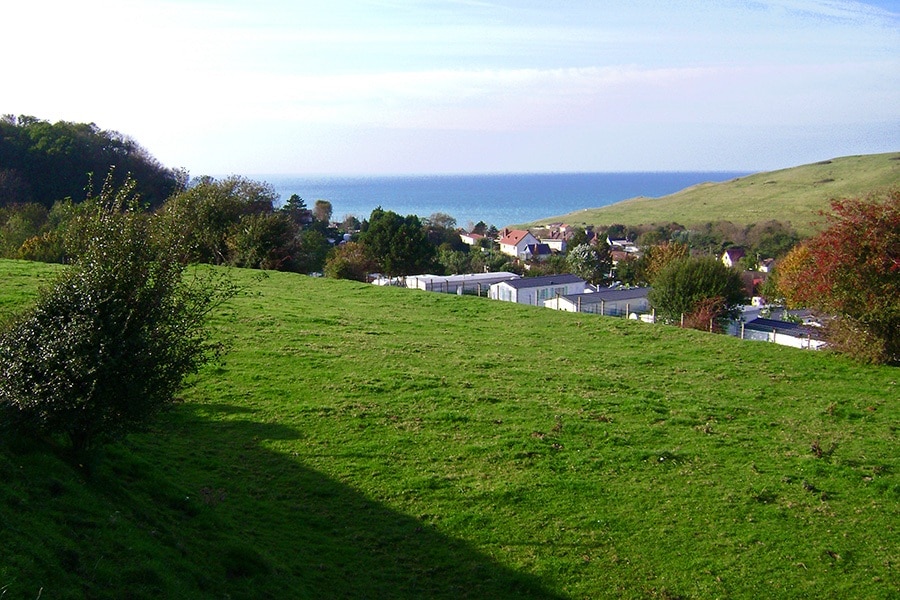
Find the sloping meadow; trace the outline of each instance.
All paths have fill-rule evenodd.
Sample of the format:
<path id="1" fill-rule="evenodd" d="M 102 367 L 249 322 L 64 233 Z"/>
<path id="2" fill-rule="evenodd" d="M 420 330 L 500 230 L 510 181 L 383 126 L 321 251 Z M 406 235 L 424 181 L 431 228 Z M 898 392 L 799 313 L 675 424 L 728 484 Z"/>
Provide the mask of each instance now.
<path id="1" fill-rule="evenodd" d="M 900 370 L 858 366 L 839 357 L 667 327 L 454 296 L 276 273 L 234 270 L 232 276 L 245 290 L 214 316 L 214 325 L 231 348 L 220 363 L 206 369 L 151 429 L 104 450 L 88 473 L 28 446 L 2 450 L 0 473 L 7 484 L 0 498 L 0 519 L 6 536 L 0 555 L 0 588 L 19 598 L 84 593 L 93 597 L 223 596 L 240 597 L 495 598 L 621 598 L 892 597 L 898 590 Z M 0 301 L 14 289 L 28 263 L 0 262 Z"/>

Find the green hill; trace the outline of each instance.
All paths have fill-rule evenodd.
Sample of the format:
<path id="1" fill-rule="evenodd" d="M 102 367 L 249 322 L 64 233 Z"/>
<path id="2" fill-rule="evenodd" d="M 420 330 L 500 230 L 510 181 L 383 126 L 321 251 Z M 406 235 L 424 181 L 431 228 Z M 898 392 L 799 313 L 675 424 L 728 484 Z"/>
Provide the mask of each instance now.
<path id="1" fill-rule="evenodd" d="M 668 327 L 490 301 L 287 274 L 235 270 L 232 277 L 247 290 L 215 315 L 215 327 L 232 346 L 222 363 L 201 373 L 177 404 L 146 431 L 109 447 L 89 465 L 73 466 L 30 444 L 0 444 L 0 597 L 5 598 L 751 598 L 892 598 L 900 587 L 898 533 L 900 523 L 899 370 L 857 365 L 839 357 Z M 0 316 L 22 305 L 54 271 L 53 266 L 0 260 Z"/>
<path id="2" fill-rule="evenodd" d="M 791 222 L 798 231 L 807 235 L 815 232 L 819 211 L 828 210 L 830 199 L 864 196 L 874 191 L 900 186 L 900 152 L 884 154 L 844 157 L 776 171 L 755 174 L 725 182 L 700 184 L 661 198 L 639 197 L 604 207 L 585 210 L 546 219 L 541 222 L 564 222 L 574 225 L 592 225 L 603 227 L 616 223 L 635 226 L 676 222 L 686 226 L 697 225 L 712 221 L 730 221 L 740 225 L 773 220 Z"/>

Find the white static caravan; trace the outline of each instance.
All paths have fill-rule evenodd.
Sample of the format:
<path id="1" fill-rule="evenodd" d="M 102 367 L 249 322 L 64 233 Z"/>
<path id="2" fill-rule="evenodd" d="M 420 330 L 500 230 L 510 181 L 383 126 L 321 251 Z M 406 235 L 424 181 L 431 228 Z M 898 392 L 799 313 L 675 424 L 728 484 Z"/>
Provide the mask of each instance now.
<path id="1" fill-rule="evenodd" d="M 826 342 L 820 339 L 821 333 L 816 327 L 773 319 L 758 318 L 746 323 L 734 323 L 732 333 L 742 339 L 769 342 L 796 348 L 817 350 L 825 346 Z"/>
<path id="2" fill-rule="evenodd" d="M 459 294 L 469 293 L 478 295 L 487 296 L 491 285 L 500 282 L 520 278 L 519 275 L 509 272 L 490 272 L 486 273 L 467 274 L 443 276 L 426 274 L 406 277 L 406 287 L 411 288 L 444 293 Z"/>
<path id="3" fill-rule="evenodd" d="M 538 277 L 530 277 L 506 281 L 494 284 L 490 288 L 490 298 L 493 299 L 537 306 L 542 306 L 544 301 L 558 296 L 583 293 L 593 289 L 586 281 L 574 275 L 568 274 L 560 274 Z"/>
<path id="4" fill-rule="evenodd" d="M 552 298 L 544 301 L 546 307 L 564 311 L 616 316 L 627 316 L 633 313 L 641 314 L 651 311 L 647 294 L 651 288 L 645 287 L 629 288 L 601 289 L 595 292 L 566 295 Z"/>

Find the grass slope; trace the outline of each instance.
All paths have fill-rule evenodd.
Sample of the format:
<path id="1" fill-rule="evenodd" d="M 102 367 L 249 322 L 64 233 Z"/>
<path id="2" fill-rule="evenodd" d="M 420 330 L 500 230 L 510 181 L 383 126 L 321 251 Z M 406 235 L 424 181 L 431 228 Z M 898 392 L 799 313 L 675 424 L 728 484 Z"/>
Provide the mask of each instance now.
<path id="1" fill-rule="evenodd" d="M 233 271 L 247 291 L 215 316 L 216 325 L 233 346 L 224 363 L 207 369 L 152 429 L 106 449 L 87 473 L 37 449 L 21 445 L 0 450 L 0 598 L 66 597 L 353 598 L 896 598 L 898 577 L 900 370 L 856 365 L 838 357 L 666 327 L 489 301 L 283 274 Z M 28 295 L 18 287 L 32 268 L 37 281 L 49 271 L 40 265 L 0 260 L 0 301 L 19 303 Z"/>
<path id="2" fill-rule="evenodd" d="M 820 221 L 819 211 L 828 210 L 830 199 L 865 196 L 872 191 L 900 186 L 900 153 L 845 157 L 771 172 L 759 173 L 725 182 L 700 184 L 661 198 L 639 197 L 596 209 L 589 209 L 547 219 L 541 222 L 561 221 L 571 224 L 606 226 L 616 223 L 631 225 L 660 224 L 675 222 L 688 226 L 723 220 L 741 224 L 761 222 L 773 219 L 792 223 L 801 234 L 812 234 Z"/>

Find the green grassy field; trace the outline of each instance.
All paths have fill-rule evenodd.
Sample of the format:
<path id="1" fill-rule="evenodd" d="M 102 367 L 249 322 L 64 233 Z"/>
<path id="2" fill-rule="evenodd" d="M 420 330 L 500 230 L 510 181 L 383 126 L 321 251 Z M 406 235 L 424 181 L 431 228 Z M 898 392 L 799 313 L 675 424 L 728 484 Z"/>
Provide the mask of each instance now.
<path id="1" fill-rule="evenodd" d="M 821 219 L 817 213 L 829 210 L 831 199 L 864 196 L 871 192 L 900 186 L 900 152 L 884 154 L 844 157 L 776 171 L 760 173 L 725 182 L 701 184 L 661 198 L 635 198 L 604 207 L 585 210 L 546 219 L 540 222 L 564 222 L 574 225 L 592 225 L 603 227 L 616 223 L 634 226 L 639 225 L 677 223 L 687 226 L 722 220 L 740 224 L 748 224 L 773 220 L 789 222 L 805 236 L 815 232 Z"/>
<path id="2" fill-rule="evenodd" d="M 52 598 L 896 598 L 900 589 L 900 444 L 900 370 L 860 366 L 839 357 L 667 327 L 490 301 L 284 274 L 234 270 L 233 276 L 246 290 L 215 315 L 215 326 L 232 347 L 222 363 L 208 368 L 150 430 L 108 447 L 82 470 L 32 446 L 0 449 L 0 598 Z M 0 311 L 22 304 L 53 271 L 52 266 L 0 260 Z"/>

